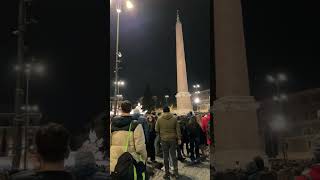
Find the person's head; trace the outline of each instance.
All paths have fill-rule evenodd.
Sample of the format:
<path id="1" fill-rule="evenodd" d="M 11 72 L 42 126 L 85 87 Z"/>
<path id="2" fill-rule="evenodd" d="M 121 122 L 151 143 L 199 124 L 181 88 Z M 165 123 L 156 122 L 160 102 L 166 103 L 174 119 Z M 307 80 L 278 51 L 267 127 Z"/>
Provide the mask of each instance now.
<path id="1" fill-rule="evenodd" d="M 264 161 L 260 156 L 256 156 L 254 159 L 254 161 L 259 171 L 260 170 L 264 170 L 265 166 L 264 168 Z"/>
<path id="2" fill-rule="evenodd" d="M 166 113 L 170 112 L 170 108 L 168 106 L 164 106 L 166 107 L 163 107 L 163 112 Z"/>
<path id="3" fill-rule="evenodd" d="M 61 125 L 55 123 L 51 123 L 41 128 L 37 131 L 37 132 L 35 136 L 36 150 L 39 157 L 41 163 L 56 163 L 63 162 L 65 158 L 69 155 L 69 151 L 70 135 L 67 129 L 65 128 Z"/>
<path id="4" fill-rule="evenodd" d="M 121 105 L 121 109 L 123 113 L 130 113 L 132 109 L 132 105 L 131 102 L 126 100 L 127 101 L 122 102 Z"/>

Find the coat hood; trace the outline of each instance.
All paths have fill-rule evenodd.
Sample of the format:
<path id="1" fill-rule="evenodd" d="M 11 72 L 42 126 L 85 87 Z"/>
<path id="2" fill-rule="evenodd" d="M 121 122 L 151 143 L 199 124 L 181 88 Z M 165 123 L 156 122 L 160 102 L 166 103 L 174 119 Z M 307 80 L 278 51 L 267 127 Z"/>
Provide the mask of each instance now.
<path id="1" fill-rule="evenodd" d="M 133 122 L 133 120 L 132 116 L 119 116 L 121 117 L 116 117 L 112 119 L 111 132 L 123 130 L 128 131 L 129 127 L 131 122 Z"/>
<path id="2" fill-rule="evenodd" d="M 162 116 L 163 119 L 170 120 L 173 116 L 173 114 L 169 113 L 164 113 Z"/>

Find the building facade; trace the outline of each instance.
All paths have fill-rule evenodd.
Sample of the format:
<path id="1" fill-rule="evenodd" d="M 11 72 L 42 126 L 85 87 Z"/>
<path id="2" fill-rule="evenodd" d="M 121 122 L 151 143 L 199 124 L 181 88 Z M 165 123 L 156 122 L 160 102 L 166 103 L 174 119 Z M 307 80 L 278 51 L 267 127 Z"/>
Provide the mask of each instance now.
<path id="1" fill-rule="evenodd" d="M 209 112 L 210 108 L 210 89 L 207 89 L 202 91 L 197 91 L 200 93 L 193 93 L 191 97 L 193 102 L 194 110 L 200 112 L 205 112 L 203 113 Z M 199 98 L 199 102 L 197 104 L 195 101 L 196 98 Z"/>
<path id="2" fill-rule="evenodd" d="M 11 157 L 15 154 L 13 154 L 14 150 L 15 134 L 16 128 L 13 123 L 13 117 L 11 113 L 1 113 L 0 120 L 0 156 L 5 157 Z M 33 147 L 35 143 L 34 139 L 36 131 L 40 128 L 41 114 L 39 113 L 31 113 L 30 112 L 29 117 L 30 115 L 29 124 L 27 128 L 28 146 L 29 150 Z M 25 146 L 25 127 L 23 124 L 22 129 L 22 148 L 24 149 Z M 22 149 L 22 153 L 25 151 L 23 150 Z"/>
<path id="3" fill-rule="evenodd" d="M 267 128 L 273 132 L 277 137 L 279 157 L 283 152 L 287 153 L 289 159 L 304 159 L 312 157 L 312 144 L 314 138 L 320 134 L 320 88 L 316 89 L 310 89 L 288 95 L 287 101 L 281 102 L 276 102 L 271 99 L 267 99 L 260 102 L 260 107 L 258 111 L 259 123 L 260 130 L 264 132 L 268 131 Z"/>

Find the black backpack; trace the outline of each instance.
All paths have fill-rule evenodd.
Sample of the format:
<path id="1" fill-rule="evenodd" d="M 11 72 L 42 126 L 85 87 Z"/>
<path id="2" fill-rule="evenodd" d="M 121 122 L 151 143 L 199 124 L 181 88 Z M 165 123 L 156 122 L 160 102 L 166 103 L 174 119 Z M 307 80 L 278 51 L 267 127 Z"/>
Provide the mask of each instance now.
<path id="1" fill-rule="evenodd" d="M 145 175 L 146 169 L 145 165 L 142 161 L 138 162 L 133 158 L 133 157 L 128 151 L 129 140 L 131 136 L 132 132 L 131 127 L 132 123 L 130 123 L 127 140 L 125 147 L 125 152 L 119 157 L 114 171 L 111 176 L 113 180 L 146 180 Z"/>

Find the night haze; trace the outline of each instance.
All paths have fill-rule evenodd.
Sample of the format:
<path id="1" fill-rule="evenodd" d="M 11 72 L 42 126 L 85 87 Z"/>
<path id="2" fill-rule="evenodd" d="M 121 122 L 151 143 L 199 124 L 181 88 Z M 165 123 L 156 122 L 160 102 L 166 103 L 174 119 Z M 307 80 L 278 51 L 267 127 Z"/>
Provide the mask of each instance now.
<path id="1" fill-rule="evenodd" d="M 43 77 L 35 77 L 31 84 L 31 103 L 37 103 L 44 114 L 50 119 L 67 122 L 71 126 L 76 126 L 104 110 L 108 83 L 108 62 L 110 66 L 110 78 L 112 82 L 115 45 L 115 10 L 110 8 L 110 55 L 108 56 L 108 2 L 83 0 L 54 1 L 50 0 L 45 1 L 33 0 L 32 5 L 32 14 L 39 23 L 29 25 L 26 39 L 28 47 L 27 57 L 34 56 L 46 65 L 47 71 Z M 176 9 L 179 9 L 183 28 L 189 87 L 191 91 L 193 83 L 199 83 L 205 89 L 210 87 L 210 71 L 213 71 L 214 66 L 210 69 L 210 16 L 210 1 L 167 1 L 151 1 L 133 1 L 135 8 L 131 11 L 123 11 L 121 15 L 120 40 L 120 49 L 124 57 L 123 68 L 120 72 L 120 76 L 127 84 L 122 91 L 125 97 L 131 100 L 135 100 L 142 96 L 146 84 L 150 83 L 154 95 L 163 95 L 164 88 L 168 88 L 174 93 L 176 89 L 176 76 L 175 35 Z M 297 4 L 292 2 L 290 8 L 283 3 L 275 5 L 275 1 L 261 2 L 243 1 L 243 9 L 250 82 L 252 94 L 259 98 L 267 97 L 271 95 L 270 85 L 265 82 L 265 76 L 269 73 L 283 72 L 288 74 L 288 83 L 283 87 L 290 91 L 319 87 L 320 83 L 317 62 L 319 56 L 317 44 L 318 40 L 316 23 L 318 15 L 314 4 L 301 2 Z M 18 10 L 18 0 L 5 0 L 1 6 L 0 51 L 1 64 L 0 89 L 1 107 L 3 112 L 13 111 L 13 105 L 15 81 L 13 66 L 16 62 L 16 38 L 11 32 L 16 29 Z M 111 86 L 109 95 L 113 95 L 113 87 Z"/>
<path id="2" fill-rule="evenodd" d="M 64 1 L 50 0 L 44 1 L 34 0 L 27 9 L 27 16 L 32 16 L 38 23 L 28 25 L 25 39 L 27 48 L 25 60 L 29 61 L 32 56 L 45 66 L 45 73 L 40 77 L 35 75 L 30 82 L 30 104 L 37 104 L 45 119 L 63 123 L 72 130 L 82 128 L 84 122 L 91 120 L 106 109 L 107 90 L 108 50 L 108 9 L 106 3 L 102 1 L 94 1 L 86 0 L 78 1 L 72 0 Z M 13 69 L 16 62 L 17 53 L 17 37 L 11 33 L 16 29 L 17 24 L 18 10 L 18 0 L 5 0 L 1 6 L 0 51 L 1 65 L 0 88 L 1 112 L 13 112 L 13 108 L 15 83 L 15 73 Z"/>
<path id="3" fill-rule="evenodd" d="M 140 0 L 132 2 L 136 5 L 132 10 L 123 10 L 120 15 L 120 20 L 119 49 L 123 56 L 123 62 L 119 64 L 122 68 L 119 73 L 119 79 L 126 82 L 125 87 L 121 88 L 121 92 L 127 100 L 136 101 L 143 95 L 147 83 L 150 84 L 152 93 L 162 99 L 168 88 L 173 96 L 177 90 L 176 59 L 176 34 L 175 30 L 177 9 L 179 12 L 183 28 L 184 44 L 186 61 L 189 87 L 189 91 L 193 92 L 192 84 L 201 84 L 201 89 L 208 89 L 210 86 L 210 1 L 201 1 L 191 0 L 187 2 L 182 0 L 172 1 L 167 0 L 155 1 Z M 114 6 L 111 6 L 110 13 L 110 74 L 111 86 L 114 79 L 113 69 L 114 71 L 116 36 L 116 11 Z M 110 88 L 110 96 L 113 96 L 113 85 Z"/>
<path id="4" fill-rule="evenodd" d="M 134 10 L 123 10 L 120 17 L 120 50 L 124 56 L 118 78 L 127 82 L 126 86 L 121 91 L 127 99 L 136 101 L 140 97 L 142 97 L 146 84 L 150 83 L 153 94 L 163 96 L 166 88 L 170 89 L 172 93 L 176 93 L 175 21 L 176 9 L 180 10 L 183 29 L 189 87 L 192 92 L 192 84 L 197 83 L 202 85 L 202 90 L 210 87 L 210 79 L 212 79 L 212 94 L 215 90 L 214 79 L 214 63 L 210 63 L 210 45 L 214 48 L 210 40 L 210 21 L 213 13 L 210 13 L 210 1 L 166 1 L 136 1 Z M 317 21 L 317 14 L 312 3 L 291 3 L 289 7 L 286 3 L 277 3 L 277 7 L 271 2 L 253 2 L 243 1 L 244 26 L 251 93 L 258 99 L 270 97 L 272 93 L 272 89 L 266 81 L 267 74 L 284 73 L 288 76 L 288 81 L 283 88 L 286 92 L 294 92 L 310 88 L 317 88 L 320 84 L 318 77 L 318 67 L 314 65 L 319 56 L 316 45 L 317 39 L 316 28 L 313 23 Z M 114 74 L 116 23 L 116 15 L 115 8 L 110 8 L 110 81 L 114 80 Z M 113 85 L 111 81 L 110 96 L 113 96 Z M 296 13 L 299 8 L 300 14 Z"/>
<path id="5" fill-rule="evenodd" d="M 319 14 L 315 4 L 310 2 L 266 1 L 265 2 L 243 1 L 243 7 L 244 23 L 249 73 L 251 92 L 258 99 L 271 98 L 273 89 L 266 81 L 266 75 L 273 73 L 286 73 L 288 81 L 281 87 L 283 91 L 288 93 L 313 88 L 318 88 L 320 85 L 318 66 L 319 52 L 319 27 L 317 21 Z"/>

